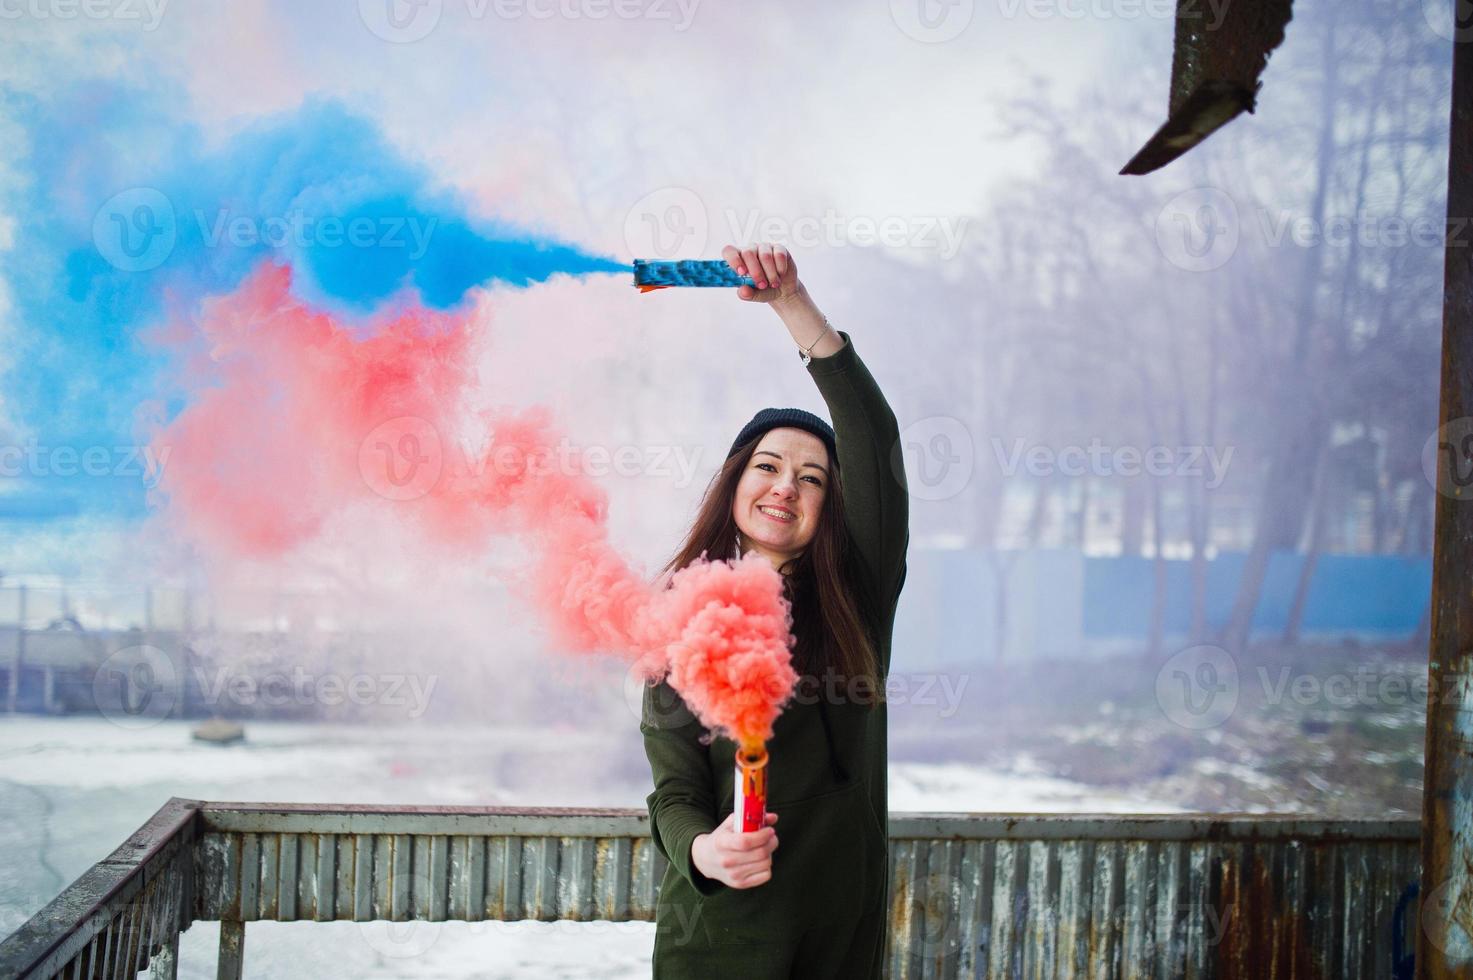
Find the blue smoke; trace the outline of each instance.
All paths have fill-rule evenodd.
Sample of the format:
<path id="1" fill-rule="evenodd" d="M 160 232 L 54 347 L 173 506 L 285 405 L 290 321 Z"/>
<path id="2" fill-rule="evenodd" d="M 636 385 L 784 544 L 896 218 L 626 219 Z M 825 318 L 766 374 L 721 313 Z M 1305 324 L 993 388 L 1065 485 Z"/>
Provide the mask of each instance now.
<path id="1" fill-rule="evenodd" d="M 41 95 L 0 88 L 0 114 L 23 139 L 10 152 L 14 181 L 0 187 L 0 204 L 17 222 L 13 250 L 0 252 L 0 270 L 12 301 L 6 371 L 0 379 L 6 412 L 46 447 L 105 448 L 114 453 L 137 442 L 138 407 L 158 398 L 162 355 L 138 342 L 138 330 L 160 322 L 168 309 L 188 314 L 207 296 L 232 291 L 261 260 L 289 261 L 297 293 L 352 325 L 360 325 L 405 287 L 425 305 L 442 311 L 460 303 L 469 287 L 497 283 L 520 287 L 561 275 L 627 271 L 628 265 L 472 216 L 455 196 L 436 189 L 431 174 L 390 147 L 374 124 L 333 101 L 310 99 L 296 111 L 255 121 L 222 145 L 210 146 L 198 128 L 178 119 L 172 108 L 186 100 L 179 91 L 88 82 Z M 135 517 L 144 513 L 147 478 L 29 464 L 0 471 L 0 492 L 28 492 L 26 506 L 0 507 L 0 519 L 64 518 L 83 512 Z M 167 420 L 182 407 L 165 399 L 150 409 Z M 53 504 L 39 508 L 36 493 L 51 496 Z M 0 449 L 15 437 L 0 431 Z"/>

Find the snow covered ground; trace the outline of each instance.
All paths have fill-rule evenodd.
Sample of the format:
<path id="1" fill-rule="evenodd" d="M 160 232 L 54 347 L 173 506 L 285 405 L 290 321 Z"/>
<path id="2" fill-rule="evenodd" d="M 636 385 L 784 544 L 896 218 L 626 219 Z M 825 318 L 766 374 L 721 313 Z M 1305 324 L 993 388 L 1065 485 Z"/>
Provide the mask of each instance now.
<path id="1" fill-rule="evenodd" d="M 172 796 L 227 801 L 643 807 L 649 775 L 636 728 L 596 731 L 572 727 L 327 726 L 306 724 L 250 723 L 245 744 L 220 747 L 191 742 L 188 722 L 165 722 L 133 731 L 99 718 L 46 718 L 0 716 L 0 935 L 7 935 L 94 863 L 104 857 Z M 654 926 L 642 923 L 375 923 L 253 923 L 247 928 L 246 977 L 481 978 L 648 977 Z M 1105 792 L 1028 770 L 1024 763 L 1005 773 L 959 763 L 926 763 L 892 760 L 889 784 L 893 811 L 1173 812 L 1180 808 L 1149 799 Z M 181 978 L 213 978 L 219 926 L 201 922 L 186 932 L 181 945 Z"/>

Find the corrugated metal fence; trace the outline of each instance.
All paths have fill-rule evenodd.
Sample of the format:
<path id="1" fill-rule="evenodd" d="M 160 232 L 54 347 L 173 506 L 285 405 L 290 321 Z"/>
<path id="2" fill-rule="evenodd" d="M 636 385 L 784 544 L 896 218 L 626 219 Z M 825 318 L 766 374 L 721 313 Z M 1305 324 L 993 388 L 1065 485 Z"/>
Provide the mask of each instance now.
<path id="1" fill-rule="evenodd" d="M 1321 821 L 1274 817 L 891 814 L 892 882 L 887 970 L 890 977 L 1105 978 L 1392 978 L 1410 974 L 1409 950 L 1415 934 L 1419 853 L 1417 821 Z M 651 843 L 645 811 L 208 803 L 174 798 L 130 839 L 0 945 L 0 977 L 76 977 L 175 976 L 179 933 L 196 920 L 221 920 L 220 978 L 240 977 L 247 921 L 412 920 L 652 920 L 664 862 Z"/>

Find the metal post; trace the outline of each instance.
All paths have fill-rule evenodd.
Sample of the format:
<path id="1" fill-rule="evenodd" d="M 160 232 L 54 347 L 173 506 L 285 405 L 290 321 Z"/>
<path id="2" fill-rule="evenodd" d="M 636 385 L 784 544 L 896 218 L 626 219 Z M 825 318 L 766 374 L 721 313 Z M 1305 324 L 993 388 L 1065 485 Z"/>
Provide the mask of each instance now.
<path id="1" fill-rule="evenodd" d="M 243 921 L 229 920 L 222 920 L 220 926 L 220 941 L 217 972 L 217 980 L 241 980 L 243 973 L 244 930 L 246 925 Z"/>
<path id="2" fill-rule="evenodd" d="M 1473 482 L 1468 479 L 1473 470 L 1473 245 L 1467 223 L 1473 216 L 1473 5 L 1455 3 L 1452 91 L 1443 320 L 1441 398 L 1429 664 L 1429 681 L 1422 823 L 1420 925 L 1416 946 L 1416 976 L 1421 980 L 1446 980 L 1473 975 L 1473 748 Z"/>

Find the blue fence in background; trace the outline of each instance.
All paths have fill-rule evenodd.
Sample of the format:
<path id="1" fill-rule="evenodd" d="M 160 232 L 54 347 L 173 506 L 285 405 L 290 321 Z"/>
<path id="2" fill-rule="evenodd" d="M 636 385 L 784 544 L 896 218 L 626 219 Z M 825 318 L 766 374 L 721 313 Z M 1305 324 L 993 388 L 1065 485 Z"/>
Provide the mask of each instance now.
<path id="1" fill-rule="evenodd" d="M 916 668 L 996 658 L 1020 661 L 1037 658 L 1080 659 L 1143 647 L 1148 638 L 1155 581 L 1155 560 L 1139 557 L 1087 557 L 1076 551 L 1044 550 L 1002 553 L 911 548 L 909 573 L 896 619 L 896 647 L 907 664 Z M 1429 557 L 1321 555 L 1311 580 L 1300 635 L 1307 640 L 1354 637 L 1369 642 L 1406 639 L 1414 632 L 1430 602 L 1431 570 Z M 1305 555 L 1282 551 L 1270 560 L 1253 625 L 1255 639 L 1278 636 L 1286 626 Z M 1247 555 L 1225 552 L 1206 564 L 1206 612 L 1209 631 L 1225 625 L 1235 601 Z M 1191 615 L 1191 566 L 1186 560 L 1167 560 L 1164 642 L 1179 645 L 1187 639 Z"/>
<path id="2" fill-rule="evenodd" d="M 1415 629 L 1430 599 L 1431 567 L 1428 557 L 1321 555 L 1311 580 L 1302 625 L 1304 632 L 1344 632 L 1383 636 L 1407 635 Z M 1155 562 L 1143 557 L 1084 558 L 1083 631 L 1086 636 L 1140 635 L 1149 622 L 1155 579 Z M 1282 631 L 1287 623 L 1306 555 L 1281 551 L 1272 555 L 1253 623 L 1255 631 Z M 1209 628 L 1225 626 L 1235 603 L 1247 555 L 1228 552 L 1207 563 L 1205 606 Z M 1165 630 L 1184 633 L 1190 626 L 1191 572 L 1189 561 L 1167 561 Z"/>

